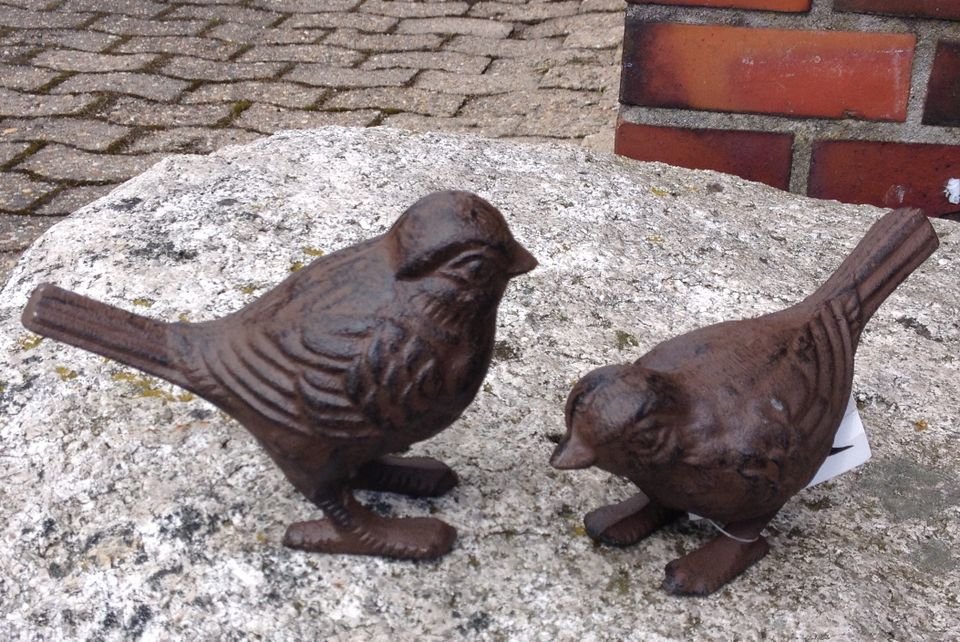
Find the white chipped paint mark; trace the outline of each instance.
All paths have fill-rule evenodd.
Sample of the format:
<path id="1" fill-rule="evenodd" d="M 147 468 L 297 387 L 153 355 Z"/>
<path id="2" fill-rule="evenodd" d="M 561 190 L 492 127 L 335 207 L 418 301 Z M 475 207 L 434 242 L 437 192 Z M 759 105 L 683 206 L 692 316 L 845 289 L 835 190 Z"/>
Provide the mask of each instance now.
<path id="1" fill-rule="evenodd" d="M 950 178 L 946 183 L 944 192 L 947 199 L 951 204 L 960 205 L 960 178 Z"/>
<path id="2" fill-rule="evenodd" d="M 777 398 L 772 398 L 770 402 L 772 407 L 778 411 L 783 411 L 784 407 L 783 403 Z"/>

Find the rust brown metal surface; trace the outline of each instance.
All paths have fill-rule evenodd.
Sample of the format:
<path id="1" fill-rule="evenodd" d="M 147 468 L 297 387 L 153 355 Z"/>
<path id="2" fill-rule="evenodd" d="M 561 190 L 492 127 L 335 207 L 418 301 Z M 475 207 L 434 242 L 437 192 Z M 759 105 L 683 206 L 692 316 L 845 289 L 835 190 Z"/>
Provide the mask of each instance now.
<path id="1" fill-rule="evenodd" d="M 510 278 L 532 270 L 538 263 L 513 237 L 499 210 L 477 196 L 466 192 L 438 192 L 425 197 L 409 208 L 385 234 L 317 259 L 256 301 L 226 317 L 204 323 L 163 323 L 45 284 L 35 290 L 23 314 L 23 323 L 31 331 L 111 358 L 182 386 L 218 406 L 250 431 L 290 481 L 305 496 L 324 511 L 324 519 L 290 524 L 283 539 L 286 546 L 323 552 L 378 555 L 408 559 L 435 558 L 451 550 L 456 530 L 437 518 L 384 518 L 367 509 L 352 497 L 357 488 L 426 496 L 443 494 L 459 482 L 453 470 L 433 458 L 395 456 L 416 442 L 425 440 L 451 425 L 474 399 L 491 361 L 498 306 Z"/>
<path id="2" fill-rule="evenodd" d="M 863 327 L 890 293 L 938 247 L 938 237 L 920 210 L 900 209 L 887 214 L 871 228 L 861 242 L 820 289 L 796 305 L 773 314 L 708 326 L 662 342 L 632 364 L 606 366 L 591 372 L 573 387 L 566 404 L 567 432 L 550 460 L 560 470 L 595 466 L 633 481 L 642 493 L 619 504 L 602 507 L 585 516 L 586 531 L 595 541 L 627 547 L 689 511 L 724 524 L 726 533 L 667 565 L 664 589 L 675 594 L 710 594 L 767 554 L 768 545 L 760 531 L 788 500 L 811 480 L 828 455 L 851 393 L 855 354 Z"/>

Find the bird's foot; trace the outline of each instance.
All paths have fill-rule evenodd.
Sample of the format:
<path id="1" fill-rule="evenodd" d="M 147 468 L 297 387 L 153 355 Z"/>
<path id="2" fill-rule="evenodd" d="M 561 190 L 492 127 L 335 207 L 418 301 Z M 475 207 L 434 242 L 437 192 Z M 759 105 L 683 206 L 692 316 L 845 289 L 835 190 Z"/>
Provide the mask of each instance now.
<path id="1" fill-rule="evenodd" d="M 448 466 L 439 460 L 429 457 L 413 457 L 383 456 L 362 466 L 352 482 L 352 488 L 396 493 L 416 497 L 430 497 L 441 496 L 457 485 L 459 481 L 457 474 Z"/>
<path id="2" fill-rule="evenodd" d="M 456 529 L 440 520 L 433 518 L 377 518 L 350 529 L 339 528 L 328 519 L 300 522 L 289 525 L 283 539 L 283 544 L 288 547 L 302 550 L 341 554 L 380 556 L 408 560 L 425 560 L 441 557 L 451 550 L 456 538 Z"/>
<path id="3" fill-rule="evenodd" d="M 759 534 L 762 525 L 758 528 L 737 528 L 736 524 L 727 525 L 727 530 L 738 537 L 748 540 L 757 537 L 754 541 L 742 542 L 723 534 L 719 535 L 700 548 L 682 557 L 672 561 L 666 566 L 663 587 L 667 592 L 676 595 L 686 595 L 703 596 L 713 593 L 725 584 L 738 576 L 768 553 L 769 545 L 764 537 Z"/>
<path id="4" fill-rule="evenodd" d="M 598 543 L 621 547 L 629 546 L 638 542 L 662 527 L 678 518 L 681 513 L 667 509 L 652 501 L 642 493 L 638 494 L 622 502 L 597 508 L 585 516 L 584 523 L 587 534 Z"/>

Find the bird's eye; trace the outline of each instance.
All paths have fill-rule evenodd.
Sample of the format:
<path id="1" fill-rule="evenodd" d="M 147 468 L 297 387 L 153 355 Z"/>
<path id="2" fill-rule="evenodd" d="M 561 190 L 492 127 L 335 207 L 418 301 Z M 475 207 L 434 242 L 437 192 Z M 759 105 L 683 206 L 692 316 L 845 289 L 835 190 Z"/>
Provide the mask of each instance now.
<path id="1" fill-rule="evenodd" d="M 486 255 L 479 253 L 470 253 L 458 257 L 449 263 L 446 271 L 448 275 L 460 280 L 471 282 L 482 282 L 488 280 L 492 274 L 493 270 L 492 262 Z"/>

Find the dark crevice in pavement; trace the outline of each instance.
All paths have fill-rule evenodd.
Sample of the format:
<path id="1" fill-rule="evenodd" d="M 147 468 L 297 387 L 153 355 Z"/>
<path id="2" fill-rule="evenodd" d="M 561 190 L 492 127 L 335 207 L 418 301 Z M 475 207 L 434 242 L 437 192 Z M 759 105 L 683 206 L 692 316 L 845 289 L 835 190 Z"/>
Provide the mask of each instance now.
<path id="1" fill-rule="evenodd" d="M 48 94 L 52 89 L 79 73 L 74 71 L 64 71 L 66 72 L 61 72 L 52 78 L 46 83 L 35 90 L 35 93 L 42 94 Z"/>
<path id="2" fill-rule="evenodd" d="M 323 104 L 337 92 L 329 88 L 324 88 L 323 93 L 311 104 L 304 108 L 307 111 L 320 111 Z"/>
<path id="3" fill-rule="evenodd" d="M 226 61 L 231 62 L 237 61 L 242 55 L 254 48 L 255 45 L 251 44 L 244 44 L 235 52 L 227 57 Z"/>
<path id="4" fill-rule="evenodd" d="M 175 57 L 174 54 L 166 53 L 159 53 L 157 58 L 142 67 L 139 71 L 142 73 L 162 74 L 162 68 L 171 60 Z"/>
<path id="5" fill-rule="evenodd" d="M 0 166 L 0 172 L 4 172 L 14 167 L 23 160 L 40 150 L 47 145 L 47 141 L 32 141 L 25 150 L 15 156 L 5 163 Z"/>
<path id="6" fill-rule="evenodd" d="M 201 30 L 197 32 L 196 37 L 207 37 L 210 31 L 223 24 L 225 24 L 225 21 L 221 19 L 216 18 L 210 20 Z"/>
<path id="7" fill-rule="evenodd" d="M 176 2 L 171 4 L 154 15 L 151 19 L 156 20 L 164 20 L 167 16 L 176 11 L 181 7 L 184 6 L 184 3 Z"/>
<path id="8" fill-rule="evenodd" d="M 121 35 L 119 39 L 111 43 L 106 47 L 100 51 L 100 53 L 111 54 L 116 51 L 119 47 L 123 46 L 135 37 L 131 35 Z M 119 55 L 125 55 L 123 54 L 116 54 Z"/>
<path id="9" fill-rule="evenodd" d="M 251 101 L 245 99 L 234 102 L 231 108 L 231 113 L 217 121 L 213 126 L 215 128 L 222 128 L 227 127 L 233 123 L 243 112 L 250 108 L 253 104 Z"/>
<path id="10" fill-rule="evenodd" d="M 281 16 L 271 23 L 266 26 L 269 28 L 278 28 L 294 14 L 290 13 L 283 13 Z"/>

